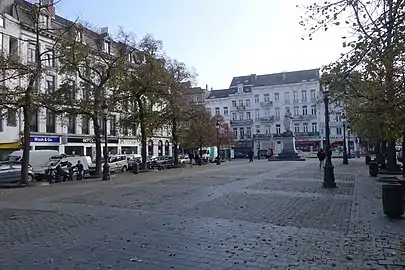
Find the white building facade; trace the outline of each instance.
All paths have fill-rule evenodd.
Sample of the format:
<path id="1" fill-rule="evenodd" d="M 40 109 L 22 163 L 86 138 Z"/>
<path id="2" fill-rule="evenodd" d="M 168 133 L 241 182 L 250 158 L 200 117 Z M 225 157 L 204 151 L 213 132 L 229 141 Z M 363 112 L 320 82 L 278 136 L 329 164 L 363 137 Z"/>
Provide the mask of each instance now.
<path id="1" fill-rule="evenodd" d="M 206 102 L 206 107 L 214 114 L 220 114 L 229 119 L 229 123 L 235 139 L 234 151 L 246 153 L 251 150 L 262 153 L 272 148 L 277 152 L 281 152 L 283 147 L 280 139 L 282 134 L 285 130 L 283 124 L 284 116 L 289 109 L 293 117 L 291 129 L 294 134 L 297 150 L 308 151 L 316 151 L 325 146 L 325 110 L 319 81 L 320 75 L 318 69 L 307 70 L 261 75 L 252 74 L 233 78 L 229 89 L 213 90 Z M 343 123 L 340 118 L 341 112 L 334 110 L 330 117 L 330 137 L 332 148 L 343 148 Z M 353 151 L 358 150 L 353 135 L 350 144 Z"/>
<path id="2" fill-rule="evenodd" d="M 29 138 L 32 150 L 50 149 L 57 150 L 61 153 L 82 155 L 86 155 L 95 158 L 95 152 L 94 131 L 92 121 L 85 116 L 57 115 L 46 109 L 40 109 L 33 115 L 31 123 L 31 138 Z M 35 60 L 35 48 L 29 40 L 35 40 L 35 35 L 19 21 L 19 16 L 25 12 L 24 1 L 5 0 L 0 6 L 0 49 L 3 53 L 17 56 L 24 65 Z M 108 149 L 109 153 L 142 153 L 139 139 L 139 130 L 138 125 L 131 129 L 120 127 L 118 114 L 111 113 L 107 121 Z M 0 121 L 0 151 L 3 156 L 19 148 L 23 129 L 23 119 L 21 111 L 16 112 L 8 111 Z M 154 134 L 152 138 L 148 139 L 147 151 L 148 155 L 172 155 L 170 133 L 167 129 L 163 128 Z M 50 91 L 58 88 L 64 77 L 58 74 L 58 63 L 52 54 L 49 61 L 41 61 L 47 66 L 47 70 L 40 82 L 40 91 Z M 52 7 L 42 13 L 43 21 L 52 26 L 61 26 L 70 21 L 55 15 L 55 7 Z M 40 46 L 43 51 L 53 46 L 54 40 L 51 35 L 45 35 L 40 36 Z M 26 87 L 26 82 L 20 79 L 6 81 L 9 87 L 14 84 Z M 84 92 L 78 90 L 73 98 L 79 99 L 84 98 Z"/>

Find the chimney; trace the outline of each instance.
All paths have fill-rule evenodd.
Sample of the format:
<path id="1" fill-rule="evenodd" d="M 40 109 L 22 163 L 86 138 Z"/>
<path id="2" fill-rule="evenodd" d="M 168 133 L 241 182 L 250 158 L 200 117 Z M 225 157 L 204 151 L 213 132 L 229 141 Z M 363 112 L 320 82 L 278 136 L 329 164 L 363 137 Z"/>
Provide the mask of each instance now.
<path id="1" fill-rule="evenodd" d="M 104 35 L 108 35 L 108 27 L 102 27 L 101 30 L 101 34 Z"/>
<path id="2" fill-rule="evenodd" d="M 283 80 L 287 79 L 286 78 L 286 72 L 284 71 L 282 75 Z"/>
<path id="3" fill-rule="evenodd" d="M 56 13 L 55 11 L 54 0 L 42 0 L 41 2 L 42 6 L 46 7 L 51 15 L 53 19 L 54 18 L 55 18 Z"/>
<path id="4" fill-rule="evenodd" d="M 256 84 L 257 76 L 256 74 L 251 74 L 251 80 L 253 85 L 255 85 Z"/>
<path id="5" fill-rule="evenodd" d="M 206 90 L 208 90 L 208 84 L 206 84 Z"/>

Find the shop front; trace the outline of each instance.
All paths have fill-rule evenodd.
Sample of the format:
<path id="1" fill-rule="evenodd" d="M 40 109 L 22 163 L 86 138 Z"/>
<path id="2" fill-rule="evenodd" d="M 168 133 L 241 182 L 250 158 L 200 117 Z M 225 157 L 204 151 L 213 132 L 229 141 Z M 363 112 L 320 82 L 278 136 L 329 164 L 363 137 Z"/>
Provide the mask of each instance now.
<path id="1" fill-rule="evenodd" d="M 96 149 L 95 138 L 93 137 L 69 136 L 67 139 L 67 143 L 64 147 L 63 153 L 67 154 L 82 155 L 90 156 L 93 159 L 95 159 L 96 153 Z M 118 138 L 108 138 L 108 154 L 118 154 Z M 103 154 L 105 140 L 102 137 L 101 141 L 102 145 L 101 146 L 102 152 Z"/>
<path id="2" fill-rule="evenodd" d="M 119 140 L 118 153 L 125 154 L 140 154 L 140 149 L 139 145 L 140 143 L 138 140 L 134 139 L 121 139 Z"/>
<path id="3" fill-rule="evenodd" d="M 30 137 L 30 141 L 32 149 L 33 150 L 56 150 L 60 152 L 61 152 L 61 136 L 49 136 L 33 135 Z"/>

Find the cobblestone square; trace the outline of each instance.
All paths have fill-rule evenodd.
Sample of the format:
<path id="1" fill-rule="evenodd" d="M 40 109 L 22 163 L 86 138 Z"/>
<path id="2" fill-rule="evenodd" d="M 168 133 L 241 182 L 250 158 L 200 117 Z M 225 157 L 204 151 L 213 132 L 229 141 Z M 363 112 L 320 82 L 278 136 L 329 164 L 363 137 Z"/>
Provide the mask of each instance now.
<path id="1" fill-rule="evenodd" d="M 0 269 L 10 270 L 53 269 L 63 270 L 78 269 L 258 269 L 403 269 L 405 261 L 401 244 L 404 233 L 404 220 L 390 221 L 383 215 L 381 207 L 380 184 L 367 176 L 367 169 L 362 162 L 351 161 L 351 165 L 345 167 L 337 165 L 335 169 L 338 188 L 333 190 L 322 189 L 322 172 L 317 170 L 316 161 L 304 162 L 276 162 L 256 161 L 250 164 L 244 161 L 237 161 L 216 166 L 198 167 L 139 175 L 127 174 L 118 175 L 110 182 L 81 182 L 23 189 L 0 189 L 0 227 L 1 231 Z"/>

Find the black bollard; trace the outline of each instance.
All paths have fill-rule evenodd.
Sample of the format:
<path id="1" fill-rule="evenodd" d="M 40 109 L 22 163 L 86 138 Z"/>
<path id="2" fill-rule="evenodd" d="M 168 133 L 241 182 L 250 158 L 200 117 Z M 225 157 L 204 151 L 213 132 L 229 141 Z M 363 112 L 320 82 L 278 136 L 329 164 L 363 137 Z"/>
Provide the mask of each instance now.
<path id="1" fill-rule="evenodd" d="M 133 165 L 133 174 L 139 174 L 139 164 L 136 160 Z"/>
<path id="2" fill-rule="evenodd" d="M 378 167 L 378 163 L 374 161 L 371 161 L 369 164 L 369 175 L 373 177 L 376 177 L 378 174 L 379 169 Z"/>
<path id="3" fill-rule="evenodd" d="M 386 184 L 382 185 L 382 194 L 383 206 L 384 214 L 391 218 L 397 218 L 401 217 L 404 213 L 403 198 L 403 192 L 402 185 L 398 183 L 388 183 L 390 184 Z"/>

